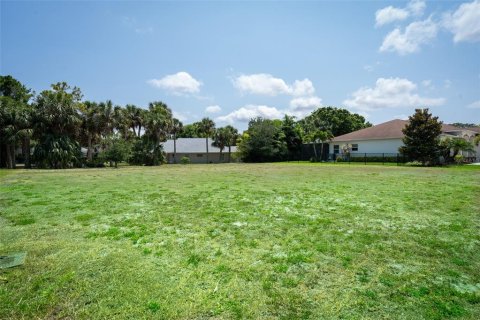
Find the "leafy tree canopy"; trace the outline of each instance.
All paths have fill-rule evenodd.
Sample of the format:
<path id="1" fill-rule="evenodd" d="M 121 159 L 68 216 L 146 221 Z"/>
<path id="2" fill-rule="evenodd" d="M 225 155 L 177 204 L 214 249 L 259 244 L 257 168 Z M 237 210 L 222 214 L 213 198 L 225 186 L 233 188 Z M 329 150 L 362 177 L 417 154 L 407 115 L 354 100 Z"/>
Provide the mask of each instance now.
<path id="1" fill-rule="evenodd" d="M 404 135 L 403 141 L 404 145 L 398 150 L 410 159 L 422 162 L 423 165 L 435 163 L 439 154 L 439 137 L 441 133 L 442 126 L 442 122 L 438 121 L 438 117 L 433 117 L 428 108 L 424 109 L 416 109 L 414 114 L 409 117 L 409 122 L 402 131 Z"/>

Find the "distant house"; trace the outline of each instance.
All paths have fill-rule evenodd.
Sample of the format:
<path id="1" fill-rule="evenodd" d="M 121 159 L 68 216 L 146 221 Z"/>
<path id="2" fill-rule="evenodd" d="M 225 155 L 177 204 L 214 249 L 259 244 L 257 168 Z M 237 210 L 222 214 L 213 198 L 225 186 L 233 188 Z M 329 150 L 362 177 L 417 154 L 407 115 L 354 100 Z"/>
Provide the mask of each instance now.
<path id="1" fill-rule="evenodd" d="M 205 138 L 178 138 L 176 141 L 176 162 L 179 163 L 182 157 L 188 157 L 191 163 L 207 163 L 206 141 Z M 221 157 L 220 154 L 220 149 L 211 145 L 213 140 L 209 138 L 208 155 L 208 163 L 213 163 L 230 162 L 234 160 L 229 158 L 228 147 L 224 148 Z M 174 140 L 167 140 L 163 145 L 164 151 L 166 154 L 168 163 L 174 163 Z M 237 152 L 237 147 L 232 145 L 231 150 L 232 155 Z"/>
<path id="2" fill-rule="evenodd" d="M 409 121 L 396 119 L 378 125 L 352 132 L 344 135 L 338 136 L 332 139 L 329 148 L 329 154 L 343 154 L 343 146 L 348 145 L 350 153 L 353 157 L 356 154 L 397 154 L 399 149 L 403 144 L 402 140 L 404 136 L 402 130 Z M 443 124 L 441 137 L 461 137 L 468 141 L 473 142 L 474 137 L 480 133 L 480 128 L 460 128 L 447 124 Z M 477 147 L 477 153 L 480 153 L 480 147 Z M 468 156 L 475 156 L 473 155 L 465 155 Z"/>

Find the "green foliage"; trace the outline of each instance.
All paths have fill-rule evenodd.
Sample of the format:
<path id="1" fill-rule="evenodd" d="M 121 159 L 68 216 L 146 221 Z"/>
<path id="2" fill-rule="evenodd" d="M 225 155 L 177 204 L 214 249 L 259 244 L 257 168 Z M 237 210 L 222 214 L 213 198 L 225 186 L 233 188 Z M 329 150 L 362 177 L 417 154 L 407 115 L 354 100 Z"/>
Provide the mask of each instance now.
<path id="1" fill-rule="evenodd" d="M 416 109 L 415 114 L 409 117 L 409 122 L 402 131 L 404 135 L 403 141 L 404 145 L 398 151 L 411 159 L 420 161 L 424 165 L 428 164 L 432 165 L 436 163 L 439 155 L 439 137 L 441 133 L 442 123 L 438 121 L 438 117 L 433 117 L 428 108 L 424 109 Z"/>
<path id="2" fill-rule="evenodd" d="M 460 154 L 458 154 L 454 156 L 454 160 L 457 165 L 463 164 L 464 158 L 464 156 Z"/>
<path id="3" fill-rule="evenodd" d="M 240 139 L 238 146 L 242 160 L 246 162 L 264 162 L 279 161 L 283 160 L 287 157 L 288 151 L 287 147 L 281 127 L 281 122 L 262 118 L 259 117 L 250 121 L 249 124 L 248 129 Z"/>
<path id="4" fill-rule="evenodd" d="M 198 138 L 202 137 L 202 135 L 200 131 L 199 122 L 196 122 L 192 124 L 188 124 L 184 126 L 183 125 L 183 130 L 176 136 L 179 138 Z"/>
<path id="5" fill-rule="evenodd" d="M 456 157 L 460 151 L 467 152 L 475 153 L 475 149 L 473 143 L 468 141 L 463 138 L 457 137 L 446 137 L 448 138 L 441 139 L 439 143 L 439 152 L 441 156 L 443 156 L 446 162 L 451 162 L 456 161 Z"/>
<path id="6" fill-rule="evenodd" d="M 300 121 L 300 123 L 306 133 L 317 130 L 327 132 L 334 137 L 372 126 L 369 122 L 366 122 L 365 118 L 359 114 L 351 113 L 345 109 L 333 107 L 323 107 L 315 110 L 311 114 Z"/>
<path id="7" fill-rule="evenodd" d="M 122 162 L 128 160 L 130 156 L 132 147 L 130 143 L 126 141 L 117 135 L 115 136 L 109 137 L 106 143 L 106 149 L 99 156 L 102 160 L 114 162 L 116 168 L 118 166 L 118 162 Z"/>
<path id="8" fill-rule="evenodd" d="M 297 159 L 301 151 L 302 144 L 302 140 L 301 133 L 302 135 L 301 127 L 295 122 L 295 118 L 291 116 L 285 115 L 282 124 L 281 128 L 283 135 L 283 141 L 285 142 L 288 152 L 288 159 Z"/>
<path id="9" fill-rule="evenodd" d="M 180 163 L 183 164 L 189 164 L 191 161 L 189 157 L 185 156 L 184 156 L 180 159 Z"/>
<path id="10" fill-rule="evenodd" d="M 130 164 L 139 165 L 156 166 L 166 162 L 164 151 L 163 153 L 163 147 L 161 144 L 157 144 L 146 136 L 142 136 L 141 138 L 137 138 L 133 141 L 131 149 L 131 153 L 128 161 Z"/>
<path id="11" fill-rule="evenodd" d="M 36 146 L 33 155 L 33 159 L 38 168 L 44 168 L 61 169 L 81 166 L 81 154 L 80 145 L 70 137 L 61 135 L 45 134 Z"/>

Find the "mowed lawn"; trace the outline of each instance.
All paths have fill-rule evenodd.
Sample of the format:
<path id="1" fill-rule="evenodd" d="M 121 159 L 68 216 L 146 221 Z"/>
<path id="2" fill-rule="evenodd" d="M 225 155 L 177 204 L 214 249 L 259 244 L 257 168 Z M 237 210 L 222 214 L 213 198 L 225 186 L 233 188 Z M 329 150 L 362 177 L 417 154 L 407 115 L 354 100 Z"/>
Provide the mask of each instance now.
<path id="1" fill-rule="evenodd" d="M 123 167 L 119 169 L 31 170 L 0 171 L 0 255 L 24 251 L 28 253 L 26 263 L 20 267 L 0 270 L 0 318 L 93 319 L 204 319 L 208 318 L 225 319 L 247 318 L 254 319 L 355 319 L 366 318 L 389 319 L 480 319 L 480 168 L 420 168 L 337 164 L 281 163 L 275 164 L 173 165 L 157 167 Z"/>

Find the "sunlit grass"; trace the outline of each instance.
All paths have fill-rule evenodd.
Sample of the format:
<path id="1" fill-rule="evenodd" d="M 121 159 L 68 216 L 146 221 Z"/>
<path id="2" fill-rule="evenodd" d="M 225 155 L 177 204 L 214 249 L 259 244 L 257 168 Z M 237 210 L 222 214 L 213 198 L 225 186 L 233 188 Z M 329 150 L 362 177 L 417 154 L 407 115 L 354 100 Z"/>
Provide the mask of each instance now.
<path id="1" fill-rule="evenodd" d="M 288 164 L 245 164 L 165 166 L 155 168 L 123 167 L 119 169 L 104 169 L 41 171 L 0 171 L 0 254 L 28 251 L 25 266 L 0 271 L 0 318 L 81 318 L 85 319 L 138 318 L 190 319 L 195 318 L 312 318 L 378 318 L 405 319 L 480 318 L 480 170 L 448 168 L 411 168 L 387 166 L 342 165 L 292 163 Z"/>

